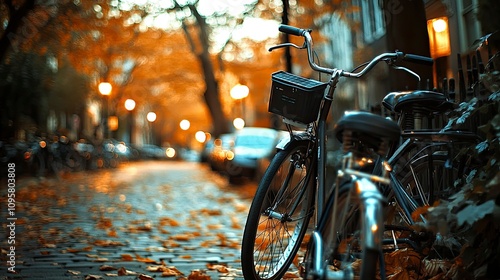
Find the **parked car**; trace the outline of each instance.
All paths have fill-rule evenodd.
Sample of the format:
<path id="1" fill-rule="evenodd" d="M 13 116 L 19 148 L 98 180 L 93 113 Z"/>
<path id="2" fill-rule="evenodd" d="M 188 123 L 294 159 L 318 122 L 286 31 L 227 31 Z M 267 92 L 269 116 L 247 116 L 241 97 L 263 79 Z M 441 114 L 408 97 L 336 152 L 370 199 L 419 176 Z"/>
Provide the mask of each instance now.
<path id="1" fill-rule="evenodd" d="M 257 159 L 256 169 L 254 177 L 254 179 L 258 182 L 261 180 L 271 161 L 276 151 L 271 154 L 271 155 Z M 288 131 L 278 131 L 278 142 L 277 140 L 276 147 L 282 141 L 285 143 L 289 142 L 290 138 L 290 135 Z"/>
<path id="2" fill-rule="evenodd" d="M 252 178 L 255 176 L 258 166 L 259 159 L 270 158 L 275 154 L 275 148 L 281 134 L 276 130 L 268 128 L 247 127 L 238 131 L 235 135 L 234 145 L 231 150 L 234 156 L 226 158 L 226 168 L 227 174 L 231 183 L 236 181 L 241 176 Z"/>

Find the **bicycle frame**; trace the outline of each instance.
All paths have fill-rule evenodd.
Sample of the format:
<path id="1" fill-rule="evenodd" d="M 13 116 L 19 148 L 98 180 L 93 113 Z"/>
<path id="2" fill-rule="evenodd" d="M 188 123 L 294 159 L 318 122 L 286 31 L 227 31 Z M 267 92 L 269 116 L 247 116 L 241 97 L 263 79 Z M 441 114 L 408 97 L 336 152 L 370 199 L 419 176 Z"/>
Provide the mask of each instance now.
<path id="1" fill-rule="evenodd" d="M 307 124 L 301 124 L 304 130 L 300 132 L 294 132 L 291 127 L 298 123 L 293 120 L 283 119 L 286 125 L 290 135 L 289 139 L 282 141 L 277 145 L 277 149 L 286 149 L 296 141 L 305 148 L 306 156 L 310 158 L 307 175 L 304 179 L 305 185 L 314 184 L 314 189 L 308 188 L 308 190 L 316 192 L 310 201 L 315 200 L 315 208 L 311 215 L 315 213 L 314 226 L 316 227 L 321 224 L 322 220 L 332 215 L 322 215 L 331 202 L 338 194 L 327 193 L 327 175 L 326 122 L 330 112 L 336 88 L 341 77 L 354 78 L 359 78 L 370 71 L 378 62 L 383 61 L 397 69 L 406 71 L 418 77 L 419 76 L 408 69 L 396 66 L 395 63 L 400 60 L 405 60 L 425 63 L 430 62 L 428 58 L 412 55 L 406 55 L 401 52 L 385 53 L 379 55 L 366 64 L 363 64 L 364 68 L 360 70 L 355 69 L 351 72 L 335 68 L 331 69 L 319 66 L 314 62 L 313 57 L 312 39 L 310 31 L 288 26 L 281 26 L 280 31 L 303 37 L 305 41 L 302 48 L 289 43 L 276 46 L 269 50 L 292 46 L 301 49 L 306 49 L 310 67 L 314 70 L 329 75 L 329 77 L 315 120 Z M 361 172 L 345 167 L 343 171 L 345 176 L 354 176 L 354 195 L 360 199 L 359 203 L 366 230 L 363 234 L 367 237 L 366 246 L 373 259 L 373 254 L 380 255 L 382 240 L 382 233 L 384 229 L 382 215 L 382 208 L 384 197 L 377 187 L 377 183 L 389 183 L 388 179 Z M 292 207 L 281 213 L 272 209 L 267 209 L 264 215 L 273 219 L 281 220 L 285 217 L 291 216 L 297 211 L 300 199 L 296 199 Z M 314 259 L 314 266 L 318 273 L 323 274 L 323 254 L 320 259 Z M 313 241 L 315 246 L 322 247 L 321 235 L 313 234 Z M 288 186 L 288 181 L 292 178 L 286 177 L 281 185 Z M 306 191 L 304 187 L 298 197 L 302 197 Z M 277 112 L 285 117 L 289 115 L 278 110 Z M 371 270 L 375 267 L 369 264 L 367 270 Z M 249 273 L 255 273 L 252 267 Z M 250 238 L 254 238 L 251 233 L 249 233 Z M 340 188 L 335 188 L 336 193 Z M 311 217 L 308 211 L 307 216 Z M 307 118 L 308 123 L 311 118 Z M 252 247 L 246 246 L 247 249 Z M 251 217 L 259 217 L 255 215 Z"/>
<path id="2" fill-rule="evenodd" d="M 318 149 L 317 162 L 313 163 L 313 169 L 317 175 L 316 180 L 316 203 L 317 207 L 316 211 L 323 211 L 326 197 L 326 175 L 324 171 L 326 170 L 326 122 L 331 106 L 336 87 L 341 77 L 356 78 L 360 78 L 371 70 L 376 65 L 381 61 L 385 61 L 395 69 L 405 71 L 415 76 L 420 80 L 419 75 L 404 67 L 399 67 L 391 62 L 403 60 L 427 64 L 434 63 L 432 59 L 415 55 L 405 54 L 401 52 L 387 53 L 380 54 L 373 59 L 359 72 L 351 72 L 335 68 L 331 69 L 317 65 L 314 61 L 312 38 L 310 34 L 310 30 L 300 29 L 291 26 L 282 25 L 279 30 L 293 35 L 304 37 L 304 45 L 300 47 L 290 43 L 281 44 L 270 48 L 270 51 L 284 47 L 294 47 L 300 49 L 306 49 L 309 64 L 312 70 L 331 75 L 327 85 L 320 109 L 317 121 L 306 125 L 305 132 L 298 134 L 294 134 L 289 126 L 290 137 L 289 142 L 296 140 L 308 140 L 315 144 L 314 148 Z M 279 147 L 286 147 L 288 143 L 282 143 Z"/>

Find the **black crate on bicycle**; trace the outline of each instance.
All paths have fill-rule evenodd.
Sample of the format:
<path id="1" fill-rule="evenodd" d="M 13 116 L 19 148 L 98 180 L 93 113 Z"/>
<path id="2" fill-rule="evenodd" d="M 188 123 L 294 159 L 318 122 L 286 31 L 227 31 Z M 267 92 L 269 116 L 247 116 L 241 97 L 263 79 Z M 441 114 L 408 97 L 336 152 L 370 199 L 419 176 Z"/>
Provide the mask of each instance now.
<path id="1" fill-rule="evenodd" d="M 315 121 L 318 115 L 319 109 L 327 84 L 313 79 L 309 79 L 302 77 L 283 71 L 279 71 L 272 74 L 272 85 L 269 104 L 268 111 L 279 115 L 287 119 L 297 122 L 306 124 Z"/>

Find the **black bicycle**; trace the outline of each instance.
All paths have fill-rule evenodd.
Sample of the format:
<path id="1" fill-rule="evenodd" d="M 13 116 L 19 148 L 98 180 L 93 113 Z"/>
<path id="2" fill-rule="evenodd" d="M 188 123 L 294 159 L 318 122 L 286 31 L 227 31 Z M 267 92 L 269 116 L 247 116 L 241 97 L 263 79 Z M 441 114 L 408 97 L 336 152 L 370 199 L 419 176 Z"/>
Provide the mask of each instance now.
<path id="1" fill-rule="evenodd" d="M 336 86 L 340 78 L 359 78 L 366 74 L 378 63 L 382 61 L 395 68 L 411 72 L 411 70 L 396 65 L 403 60 L 411 62 L 430 64 L 434 61 L 430 58 L 398 52 L 381 54 L 362 66 L 362 70 L 349 72 L 341 69 L 332 69 L 319 66 L 314 62 L 310 30 L 282 25 L 280 31 L 305 38 L 303 47 L 288 43 L 275 46 L 271 50 L 283 47 L 294 47 L 300 49 L 306 49 L 309 63 L 312 69 L 330 75 L 330 79 L 327 83 L 305 78 L 281 71 L 274 73 L 269 107 L 270 111 L 281 116 L 288 129 L 290 137 L 278 144 L 278 151 L 260 182 L 249 212 L 243 236 L 241 256 L 243 273 L 246 279 L 280 279 L 286 272 L 295 258 L 309 228 L 319 228 L 321 223 L 326 223 L 331 214 L 319 215 L 337 202 L 332 199 L 341 189 L 326 187 L 326 120 L 330 110 Z M 369 149 L 374 150 L 384 147 L 383 152 L 389 155 L 398 145 L 398 141 L 387 135 L 396 135 L 399 141 L 400 128 L 396 123 L 379 116 L 371 114 L 367 124 L 361 126 L 361 130 L 356 132 L 363 136 L 362 141 L 355 137 L 351 140 L 366 144 Z M 348 230 L 350 234 L 341 235 L 347 237 L 360 236 L 355 234 L 360 224 L 354 222 L 352 228 L 345 227 L 341 230 Z M 382 164 L 374 164 L 371 173 L 379 175 Z M 371 254 L 369 263 L 372 268 L 362 268 L 361 270 L 373 269 L 373 257 L 377 258 L 378 251 L 375 255 Z M 366 123 L 366 116 L 355 118 L 355 122 Z M 360 241 L 364 243 L 367 239 L 351 238 L 348 243 Z M 361 200 L 353 210 L 365 208 Z M 331 248 L 336 246 L 332 244 L 324 245 Z M 350 192 L 342 191 L 342 197 Z M 407 204 L 403 201 L 398 201 L 399 205 Z M 310 224 L 312 216 L 317 217 Z M 375 152 L 379 157 L 383 154 Z M 304 258 L 296 262 L 304 262 Z M 344 220 L 352 218 L 346 216 Z M 322 256 L 323 260 L 329 257 Z M 363 253 L 358 256 L 363 258 Z"/>

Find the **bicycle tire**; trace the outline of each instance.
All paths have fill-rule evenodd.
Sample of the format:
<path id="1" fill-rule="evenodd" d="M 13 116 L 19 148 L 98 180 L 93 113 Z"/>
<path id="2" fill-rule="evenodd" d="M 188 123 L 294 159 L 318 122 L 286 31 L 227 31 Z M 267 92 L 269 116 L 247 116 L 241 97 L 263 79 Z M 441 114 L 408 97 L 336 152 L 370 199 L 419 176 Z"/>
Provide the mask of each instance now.
<path id="1" fill-rule="evenodd" d="M 398 200 L 404 199 L 406 202 L 397 201 L 396 204 L 401 214 L 405 224 L 410 224 L 422 220 L 423 217 L 418 215 L 408 216 L 420 207 L 432 205 L 436 200 L 445 199 L 453 194 L 460 189 L 456 187 L 457 180 L 461 178 L 465 173 L 462 167 L 457 164 L 457 159 L 449 159 L 447 151 L 432 151 L 432 157 L 428 154 L 424 154 L 414 155 L 396 174 L 393 178 L 399 181 L 394 186 L 399 184 L 402 189 L 401 196 Z M 392 224 L 399 224 L 394 221 L 388 221 Z"/>
<path id="2" fill-rule="evenodd" d="M 338 277 L 345 279 L 376 279 L 378 263 L 381 251 L 364 248 L 364 242 L 360 233 L 366 231 L 362 228 L 367 224 L 362 218 L 359 198 L 351 195 L 352 182 L 348 182 L 343 184 L 339 190 L 337 201 L 333 201 L 335 191 L 330 196 L 324 212 L 320 219 L 317 229 L 323 239 L 324 264 L 325 264 L 323 275 L 309 275 L 313 264 L 311 258 L 315 255 L 314 242 L 310 242 L 306 256 L 306 269 L 307 279 L 328 279 L 328 269 L 335 271 L 342 271 L 343 275 Z M 333 222 L 334 208 L 337 208 L 334 225 Z"/>
<path id="3" fill-rule="evenodd" d="M 242 269 L 245 279 L 280 279 L 286 273 L 299 249 L 308 229 L 310 219 L 314 212 L 314 193 L 315 195 L 313 165 L 315 158 L 315 153 L 310 153 L 311 145 L 310 141 L 295 141 L 283 150 L 278 151 L 263 176 L 251 205 L 243 234 L 241 254 Z M 293 212 L 292 206 L 297 206 Z"/>

